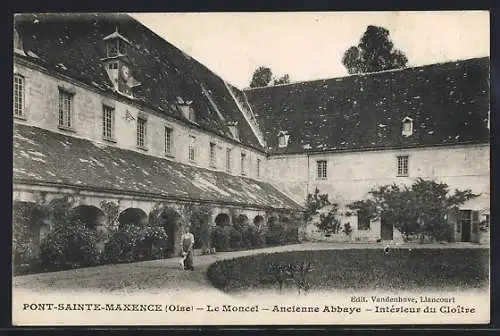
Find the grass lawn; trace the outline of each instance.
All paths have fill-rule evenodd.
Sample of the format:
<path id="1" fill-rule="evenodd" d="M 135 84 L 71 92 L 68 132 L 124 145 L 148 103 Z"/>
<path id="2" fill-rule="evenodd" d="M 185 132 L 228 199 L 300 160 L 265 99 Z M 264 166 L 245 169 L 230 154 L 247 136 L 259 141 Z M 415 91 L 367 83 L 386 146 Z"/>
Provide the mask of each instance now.
<path id="1" fill-rule="evenodd" d="M 276 289 L 279 285 L 275 279 L 276 272 L 272 265 L 307 262 L 313 262 L 313 269 L 307 276 L 312 290 L 349 289 L 418 290 L 452 290 L 485 288 L 488 284 L 489 272 L 489 249 L 393 249 L 387 254 L 378 249 L 347 249 L 345 250 L 331 250 L 299 251 L 256 255 L 215 262 L 208 268 L 207 275 L 213 286 L 227 292 L 234 292 L 252 289 Z"/>

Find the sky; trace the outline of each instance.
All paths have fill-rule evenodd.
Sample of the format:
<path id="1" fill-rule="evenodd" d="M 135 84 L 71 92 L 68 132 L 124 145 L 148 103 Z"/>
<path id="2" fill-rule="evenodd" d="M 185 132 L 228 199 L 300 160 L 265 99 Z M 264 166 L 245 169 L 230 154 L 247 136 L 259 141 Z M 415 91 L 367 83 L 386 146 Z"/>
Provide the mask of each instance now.
<path id="1" fill-rule="evenodd" d="M 225 80 L 240 88 L 248 87 L 254 70 L 259 66 L 269 66 L 276 77 L 289 73 L 291 82 L 346 76 L 347 72 L 341 61 L 343 54 L 350 46 L 357 45 L 368 25 L 381 26 L 389 30 L 389 35 L 395 46 L 407 55 L 409 67 L 477 57 L 489 56 L 489 13 L 485 11 L 449 11 L 447 12 L 304 12 L 204 13 L 130 13 L 134 18 L 175 46 L 199 61 Z"/>

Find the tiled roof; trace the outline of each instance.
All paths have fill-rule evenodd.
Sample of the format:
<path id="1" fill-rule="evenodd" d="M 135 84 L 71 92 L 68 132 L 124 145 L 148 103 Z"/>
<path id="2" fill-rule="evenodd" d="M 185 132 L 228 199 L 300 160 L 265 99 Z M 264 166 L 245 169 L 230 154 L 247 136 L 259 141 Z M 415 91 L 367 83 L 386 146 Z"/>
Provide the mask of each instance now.
<path id="1" fill-rule="evenodd" d="M 241 204 L 263 208 L 301 209 L 299 205 L 269 184 L 251 179 L 195 167 L 129 150 L 92 142 L 89 140 L 77 138 L 31 126 L 14 123 L 13 166 L 14 181 L 27 181 L 37 183 L 79 186 L 86 188 L 113 191 L 120 193 L 139 193 L 162 198 L 203 201 L 227 204 Z"/>
<path id="2" fill-rule="evenodd" d="M 238 121 L 239 129 L 239 137 L 242 143 L 263 150 L 221 78 L 216 75 L 207 68 L 157 35 L 128 15 L 112 13 L 86 14 L 53 14 L 19 14 L 15 16 L 15 25 L 22 39 L 25 57 L 55 72 L 61 73 L 104 91 L 111 92 L 112 84 L 101 61 L 106 55 L 106 47 L 104 38 L 117 31 L 132 43 L 127 53 L 132 66 L 132 75 L 141 85 L 135 88 L 134 94 L 136 102 L 178 118 L 183 119 L 182 113 L 172 107 L 179 96 L 185 101 L 192 101 L 197 117 L 197 122 L 201 127 L 232 138 L 232 134 L 226 125 L 227 121 Z"/>
<path id="3" fill-rule="evenodd" d="M 467 60 L 384 72 L 305 82 L 246 90 L 245 92 L 262 129 L 271 153 L 286 153 L 312 151 L 360 150 L 378 148 L 398 148 L 489 141 L 488 117 L 489 105 L 489 58 L 478 58 Z M 413 119 L 413 135 L 406 137 L 402 136 L 402 120 L 406 117 Z M 288 148 L 278 148 L 278 135 L 279 131 L 287 131 L 290 135 Z"/>

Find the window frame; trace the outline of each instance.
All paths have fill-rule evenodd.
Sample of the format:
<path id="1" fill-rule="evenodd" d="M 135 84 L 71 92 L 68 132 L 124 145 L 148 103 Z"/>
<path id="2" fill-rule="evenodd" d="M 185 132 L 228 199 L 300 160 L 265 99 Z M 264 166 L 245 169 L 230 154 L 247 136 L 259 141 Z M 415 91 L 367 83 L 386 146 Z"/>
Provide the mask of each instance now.
<path id="1" fill-rule="evenodd" d="M 102 133 L 103 139 L 107 141 L 116 142 L 115 139 L 115 107 L 111 106 L 107 104 L 102 104 L 102 129 Z M 106 133 L 106 114 L 106 110 L 110 111 L 110 127 L 109 131 L 111 131 L 109 137 Z"/>
<path id="2" fill-rule="evenodd" d="M 247 154 L 245 152 L 241 152 L 240 159 L 241 171 L 241 175 L 247 175 L 246 167 L 247 161 L 246 163 L 247 158 Z"/>
<path id="3" fill-rule="evenodd" d="M 316 179 L 319 180 L 327 180 L 328 178 L 328 161 L 326 160 L 316 160 Z"/>
<path id="4" fill-rule="evenodd" d="M 215 142 L 214 141 L 210 141 L 212 142 L 209 142 L 209 166 L 213 168 L 217 167 L 216 166 L 216 150 L 217 146 Z"/>
<path id="5" fill-rule="evenodd" d="M 148 119 L 142 116 L 137 116 L 136 129 L 136 144 L 137 148 L 144 150 L 147 150 L 147 143 L 148 145 L 147 138 L 147 125 Z M 142 144 L 140 141 L 140 125 L 143 125 L 142 136 Z"/>
<path id="6" fill-rule="evenodd" d="M 396 160 L 397 164 L 397 177 L 409 177 L 409 155 L 398 155 Z"/>
<path id="7" fill-rule="evenodd" d="M 75 92 L 66 89 L 59 86 L 58 93 L 58 128 L 64 130 L 74 131 L 75 127 L 74 124 L 75 118 L 74 113 L 74 100 Z M 62 104 L 64 97 L 68 98 L 67 102 L 69 102 L 67 110 L 61 109 L 65 106 Z M 61 119 L 63 123 L 61 125 Z M 61 117 L 62 114 L 62 118 Z"/>
<path id="8" fill-rule="evenodd" d="M 13 77 L 13 115 L 15 118 L 22 119 L 26 120 L 26 79 L 23 75 L 16 73 L 15 73 Z M 19 93 L 20 97 L 15 94 L 19 91 L 15 89 L 19 86 L 16 82 L 17 79 L 20 80 L 20 84 L 21 89 Z M 20 109 L 21 113 L 19 114 L 15 113 L 17 112 L 16 106 L 19 100 L 20 100 Z"/>
<path id="9" fill-rule="evenodd" d="M 191 162 L 196 162 L 196 136 L 192 135 L 189 135 L 188 154 L 188 160 Z"/>
<path id="10" fill-rule="evenodd" d="M 231 172 L 232 168 L 232 149 L 230 148 L 226 148 L 226 170 L 227 172 Z"/>
<path id="11" fill-rule="evenodd" d="M 173 151 L 174 141 L 173 135 L 174 131 L 173 127 L 169 125 L 164 125 L 164 153 L 166 156 L 173 157 L 174 155 Z"/>

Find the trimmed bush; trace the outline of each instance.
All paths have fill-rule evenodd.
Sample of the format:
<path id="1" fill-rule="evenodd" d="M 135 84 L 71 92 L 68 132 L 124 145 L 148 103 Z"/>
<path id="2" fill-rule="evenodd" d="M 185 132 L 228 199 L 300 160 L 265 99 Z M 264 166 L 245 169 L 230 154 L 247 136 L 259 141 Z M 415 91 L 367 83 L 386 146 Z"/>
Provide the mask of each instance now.
<path id="1" fill-rule="evenodd" d="M 131 262 L 135 261 L 157 259 L 165 257 L 168 238 L 164 228 L 156 226 L 148 226 L 126 225 L 113 232 L 110 239 L 106 244 L 104 250 L 102 260 L 107 263 L 120 262 Z"/>
<path id="2" fill-rule="evenodd" d="M 212 230 L 212 242 L 213 248 L 214 246 L 217 251 L 230 251 L 231 245 L 230 246 L 231 234 L 232 229 L 230 226 L 226 226 L 222 227 L 218 226 Z"/>
<path id="3" fill-rule="evenodd" d="M 255 227 L 256 226 L 250 225 L 244 229 L 242 238 L 243 240 L 243 246 L 244 246 L 248 248 L 254 248 L 261 247 L 266 244 L 265 243 L 265 238 L 262 232 L 261 232 Z"/>
<path id="4" fill-rule="evenodd" d="M 283 225 L 277 221 L 271 221 L 269 225 L 268 229 L 265 235 L 265 241 L 267 245 L 279 245 L 284 244 L 285 240 L 285 229 L 284 225 Z"/>
<path id="5" fill-rule="evenodd" d="M 42 267 L 48 270 L 56 270 L 95 265 L 99 263 L 99 253 L 97 245 L 99 238 L 97 232 L 89 228 L 82 222 L 77 220 L 57 225 L 54 229 L 50 231 L 42 241 L 40 247 L 40 257 Z"/>

